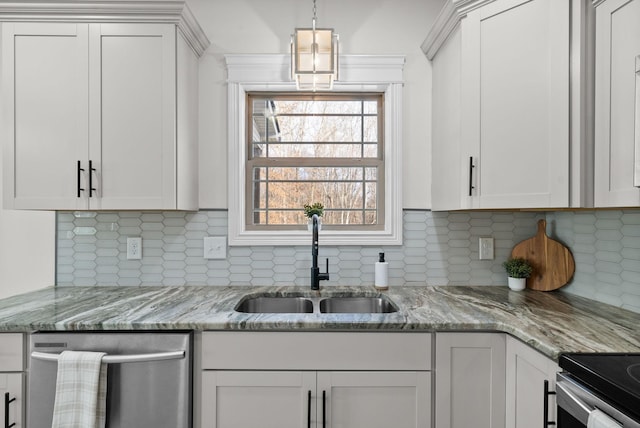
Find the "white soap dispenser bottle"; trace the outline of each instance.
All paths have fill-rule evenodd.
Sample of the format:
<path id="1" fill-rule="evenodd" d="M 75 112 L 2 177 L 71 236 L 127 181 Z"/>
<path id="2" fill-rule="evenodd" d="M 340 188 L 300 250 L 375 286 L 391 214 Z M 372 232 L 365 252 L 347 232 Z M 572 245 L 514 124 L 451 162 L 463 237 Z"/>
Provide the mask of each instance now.
<path id="1" fill-rule="evenodd" d="M 375 263 L 375 274 L 374 287 L 379 290 L 388 290 L 388 262 L 385 261 L 384 254 L 382 251 L 379 255 L 379 261 Z"/>

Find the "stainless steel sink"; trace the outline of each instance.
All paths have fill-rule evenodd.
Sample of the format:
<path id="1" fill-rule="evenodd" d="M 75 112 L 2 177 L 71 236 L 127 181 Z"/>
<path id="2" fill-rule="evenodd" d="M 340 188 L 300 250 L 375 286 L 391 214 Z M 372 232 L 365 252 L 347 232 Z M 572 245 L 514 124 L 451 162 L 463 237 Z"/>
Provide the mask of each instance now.
<path id="1" fill-rule="evenodd" d="M 320 300 L 319 308 L 321 313 L 390 313 L 397 312 L 398 308 L 389 300 L 383 297 L 331 297 Z"/>
<path id="2" fill-rule="evenodd" d="M 252 313 L 313 313 L 313 304 L 311 300 L 301 297 L 261 296 L 263 297 L 252 297 L 246 298 L 239 302 L 235 309 L 237 312 Z"/>

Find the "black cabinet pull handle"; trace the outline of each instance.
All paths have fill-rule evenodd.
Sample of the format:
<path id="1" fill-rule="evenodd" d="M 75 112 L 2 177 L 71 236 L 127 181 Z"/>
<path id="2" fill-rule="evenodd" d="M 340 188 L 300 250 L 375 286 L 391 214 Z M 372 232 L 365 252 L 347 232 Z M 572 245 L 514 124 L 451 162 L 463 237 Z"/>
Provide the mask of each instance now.
<path id="1" fill-rule="evenodd" d="M 85 189 L 81 187 L 81 180 L 82 172 L 84 172 L 84 170 L 81 166 L 81 162 L 79 159 L 77 162 L 77 197 L 80 198 L 81 196 L 81 192 L 85 190 Z"/>
<path id="2" fill-rule="evenodd" d="M 311 403 L 312 393 L 310 389 L 308 392 L 308 413 L 307 424 L 307 428 L 311 428 Z"/>
<path id="3" fill-rule="evenodd" d="M 97 171 L 96 170 L 92 165 L 92 161 L 90 159 L 89 161 L 89 197 L 92 197 L 94 192 L 97 190 L 93 187 L 93 172 Z"/>
<path id="4" fill-rule="evenodd" d="M 322 405 L 322 412 L 323 428 L 326 428 L 326 390 L 323 390 Z"/>
<path id="5" fill-rule="evenodd" d="M 556 395 L 556 391 L 549 391 L 549 380 L 544 380 L 543 403 L 543 428 L 547 428 L 549 426 L 555 426 L 557 422 L 550 421 L 548 420 L 549 416 L 548 417 L 549 409 L 549 396 Z"/>
<path id="6" fill-rule="evenodd" d="M 5 419 L 4 424 L 5 428 L 11 428 L 15 426 L 16 424 L 15 422 L 10 424 L 9 414 L 10 412 L 10 403 L 16 401 L 16 398 L 10 398 L 10 396 L 9 392 L 5 392 L 5 403 L 4 407 L 5 413 Z"/>
<path id="7" fill-rule="evenodd" d="M 472 196 L 472 192 L 474 188 L 473 183 L 473 170 L 474 166 L 473 161 L 473 157 L 470 157 L 469 166 L 469 196 Z"/>

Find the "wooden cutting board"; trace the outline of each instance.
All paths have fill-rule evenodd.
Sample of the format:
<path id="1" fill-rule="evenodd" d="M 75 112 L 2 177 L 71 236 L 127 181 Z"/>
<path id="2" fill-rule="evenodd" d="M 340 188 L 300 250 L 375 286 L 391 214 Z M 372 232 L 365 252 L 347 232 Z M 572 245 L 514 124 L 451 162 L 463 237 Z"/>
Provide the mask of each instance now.
<path id="1" fill-rule="evenodd" d="M 570 250 L 559 242 L 549 238 L 546 234 L 546 221 L 542 219 L 538 221 L 538 227 L 537 234 L 533 237 L 518 243 L 512 250 L 511 256 L 524 258 L 532 265 L 533 269 L 531 277 L 527 279 L 526 284 L 527 288 L 542 291 L 549 291 L 557 289 L 567 284 L 574 274 L 575 268 L 575 263 Z"/>

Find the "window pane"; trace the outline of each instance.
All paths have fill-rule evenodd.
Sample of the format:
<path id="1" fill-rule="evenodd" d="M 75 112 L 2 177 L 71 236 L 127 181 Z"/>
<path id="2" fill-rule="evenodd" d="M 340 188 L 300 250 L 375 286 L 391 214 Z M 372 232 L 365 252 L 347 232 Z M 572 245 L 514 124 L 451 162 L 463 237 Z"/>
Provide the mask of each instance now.
<path id="1" fill-rule="evenodd" d="M 365 180 L 371 181 L 371 180 L 375 181 L 377 178 L 377 168 L 365 168 Z"/>
<path id="2" fill-rule="evenodd" d="M 358 182 L 270 182 L 268 189 L 268 203 L 269 209 L 274 209 L 289 208 L 302 210 L 304 205 L 316 202 L 321 202 L 325 207 L 333 209 L 350 208 L 363 208 L 363 184 Z"/>
<path id="3" fill-rule="evenodd" d="M 322 114 L 361 114 L 363 111 L 362 101 L 348 101 L 344 100 L 340 101 L 304 100 L 274 100 L 275 115 L 280 115 L 297 114 L 301 115 Z M 374 108 L 369 110 L 369 114 L 377 114 L 375 106 L 376 102 L 365 102 L 365 104 L 374 104 Z M 264 100 L 256 100 L 258 103 Z"/>
<path id="4" fill-rule="evenodd" d="M 366 114 L 370 114 L 377 115 L 378 111 L 378 105 L 377 101 L 365 101 L 363 102 L 364 106 L 364 113 Z"/>
<path id="5" fill-rule="evenodd" d="M 333 144 L 309 143 L 297 144 L 293 143 L 281 144 L 274 144 L 268 144 L 268 151 L 261 151 L 257 157 L 254 149 L 254 158 L 264 157 L 262 158 L 317 158 L 321 157 L 332 158 L 362 158 L 363 145 L 359 144 L 347 144 L 343 143 Z M 377 157 L 377 146 L 367 144 L 364 149 L 365 151 L 365 157 Z"/>
<path id="6" fill-rule="evenodd" d="M 366 191 L 365 196 L 365 207 L 371 209 L 375 209 L 377 205 L 377 187 L 375 183 L 366 183 L 365 186 Z"/>
<path id="7" fill-rule="evenodd" d="M 378 142 L 378 124 L 377 117 L 364 117 L 364 137 L 363 141 L 368 142 Z"/>
<path id="8" fill-rule="evenodd" d="M 363 150 L 364 150 L 363 157 L 366 158 L 376 158 L 378 155 L 378 146 L 374 144 L 365 144 Z"/>
<path id="9" fill-rule="evenodd" d="M 272 182 L 277 181 L 326 181 L 330 180 L 335 181 L 354 181 L 352 180 L 362 181 L 364 176 L 364 168 L 358 167 L 259 167 L 254 169 L 254 181 L 267 181 L 267 169 L 268 171 L 268 180 Z M 368 170 L 375 170 L 375 168 L 365 168 Z"/>

